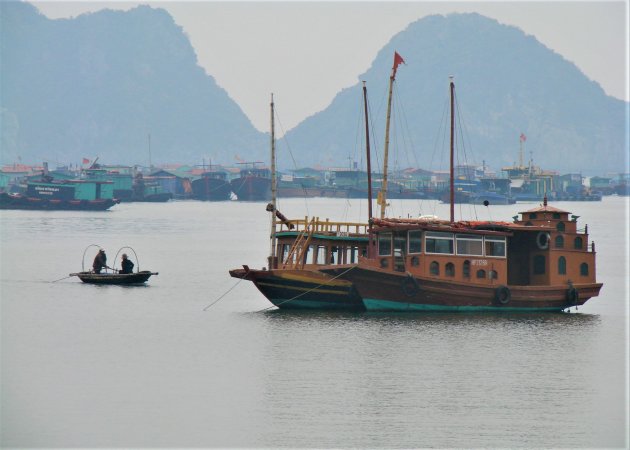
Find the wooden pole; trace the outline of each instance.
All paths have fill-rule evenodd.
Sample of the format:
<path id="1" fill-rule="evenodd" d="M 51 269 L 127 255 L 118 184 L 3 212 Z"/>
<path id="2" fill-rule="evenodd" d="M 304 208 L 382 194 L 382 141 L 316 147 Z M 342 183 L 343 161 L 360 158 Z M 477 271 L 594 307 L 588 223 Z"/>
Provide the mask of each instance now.
<path id="1" fill-rule="evenodd" d="M 270 233 L 270 249 L 269 268 L 270 270 L 276 267 L 276 208 L 277 187 L 276 172 L 275 138 L 274 107 L 273 92 L 271 95 L 270 111 L 271 115 L 270 123 L 271 121 L 271 140 L 270 144 L 271 148 L 271 192 L 272 196 L 271 201 L 272 207 Z"/>
<path id="2" fill-rule="evenodd" d="M 450 80 L 450 107 L 451 111 L 450 132 L 450 222 L 454 223 L 454 155 L 454 85 L 453 78 L 451 75 Z"/>

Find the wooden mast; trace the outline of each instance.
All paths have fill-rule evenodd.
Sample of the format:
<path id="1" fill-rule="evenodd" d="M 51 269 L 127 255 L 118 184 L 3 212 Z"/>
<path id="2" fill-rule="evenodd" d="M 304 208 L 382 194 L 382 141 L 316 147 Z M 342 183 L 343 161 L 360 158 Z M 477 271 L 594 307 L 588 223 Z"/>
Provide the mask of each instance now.
<path id="1" fill-rule="evenodd" d="M 454 155 L 454 87 L 453 76 L 450 76 L 450 107 L 451 111 L 450 132 L 450 222 L 454 224 Z"/>
<path id="2" fill-rule="evenodd" d="M 373 216 L 372 203 L 372 189 L 371 166 L 371 156 L 369 136 L 368 106 L 367 103 L 367 93 L 366 82 L 363 80 L 363 90 L 364 108 L 365 122 L 366 144 L 366 156 L 367 170 L 368 192 L 368 257 L 372 256 L 372 220 Z"/>
<path id="3" fill-rule="evenodd" d="M 373 216 L 372 207 L 372 191 L 371 168 L 371 157 L 369 135 L 368 113 L 367 96 L 367 92 L 366 83 L 367 82 L 363 81 L 363 93 L 364 107 L 365 123 L 366 145 L 367 178 L 368 182 L 368 221 L 370 222 Z M 369 225 L 369 229 L 371 230 L 371 225 Z"/>
<path id="4" fill-rule="evenodd" d="M 270 246 L 269 269 L 276 268 L 276 201 L 277 193 L 276 168 L 275 143 L 274 105 L 273 94 L 272 92 L 271 97 L 270 109 L 271 117 L 271 144 L 270 142 L 271 150 L 271 219 Z"/>
<path id="5" fill-rule="evenodd" d="M 390 78 L 388 100 L 384 148 L 383 176 L 381 189 L 378 201 L 380 208 L 380 218 L 383 219 L 385 215 L 385 211 L 387 203 L 387 193 L 388 171 L 389 134 L 390 130 L 391 110 L 392 101 L 393 85 L 395 79 L 396 67 L 397 67 L 395 62 Z"/>
<path id="6" fill-rule="evenodd" d="M 394 61 L 390 78 L 386 123 L 384 150 L 383 176 L 381 189 L 378 202 L 380 205 L 380 218 L 383 219 L 385 214 L 385 210 L 387 205 L 387 188 L 388 166 L 389 138 L 393 86 L 395 79 L 397 68 L 401 63 L 405 63 L 404 59 L 395 51 L 394 57 Z"/>

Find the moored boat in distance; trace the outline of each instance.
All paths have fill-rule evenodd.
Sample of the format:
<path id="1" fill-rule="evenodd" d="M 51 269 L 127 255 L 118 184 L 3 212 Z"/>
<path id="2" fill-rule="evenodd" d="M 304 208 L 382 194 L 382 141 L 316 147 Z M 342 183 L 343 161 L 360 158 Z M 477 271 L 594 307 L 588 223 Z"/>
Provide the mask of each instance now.
<path id="1" fill-rule="evenodd" d="M 113 198 L 113 182 L 99 180 L 65 179 L 61 180 L 55 179 L 48 174 L 46 164 L 44 171 L 39 179 L 31 179 L 26 182 L 26 187 L 24 193 L 0 193 L 0 209 L 45 210 L 75 210 L 104 211 L 119 203 L 118 199 Z"/>
<path id="2" fill-rule="evenodd" d="M 248 163 L 238 163 L 247 165 L 241 169 L 238 178 L 231 180 L 230 184 L 234 193 L 239 201 L 267 201 L 271 199 L 271 172 L 268 168 L 256 166 L 262 162 L 252 162 Z"/>
<path id="3" fill-rule="evenodd" d="M 199 178 L 193 180 L 191 184 L 192 186 L 193 198 L 198 200 L 215 201 L 229 200 L 231 198 L 232 188 L 227 179 L 227 175 L 225 172 L 216 170 L 209 170 L 202 173 Z"/>

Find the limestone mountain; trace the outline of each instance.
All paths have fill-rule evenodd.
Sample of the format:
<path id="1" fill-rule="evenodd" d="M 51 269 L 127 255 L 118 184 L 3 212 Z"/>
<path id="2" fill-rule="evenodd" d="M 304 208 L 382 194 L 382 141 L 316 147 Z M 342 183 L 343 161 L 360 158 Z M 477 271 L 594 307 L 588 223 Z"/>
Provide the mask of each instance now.
<path id="1" fill-rule="evenodd" d="M 402 167 L 418 164 L 422 168 L 447 157 L 436 153 L 436 143 L 443 140 L 445 106 L 447 102 L 449 76 L 454 76 L 461 125 L 457 138 L 466 145 L 466 155 L 458 161 L 482 165 L 483 161 L 496 169 L 519 161 L 519 135 L 526 135 L 524 161 L 529 161 L 530 151 L 536 165 L 555 170 L 591 173 L 622 170 L 627 153 L 626 102 L 607 96 L 599 85 L 585 76 L 576 66 L 519 29 L 476 14 L 430 15 L 415 22 L 399 33 L 379 52 L 370 68 L 358 80 L 367 80 L 375 138 L 372 146 L 382 153 L 385 124 L 385 98 L 395 50 L 402 56 L 406 63 L 398 68 L 395 90 L 392 132 L 393 161 Z M 348 157 L 362 159 L 362 149 L 357 149 L 357 124 L 361 119 L 361 82 L 341 91 L 326 109 L 306 119 L 287 134 L 287 139 L 302 165 L 335 163 L 348 165 Z M 335 69 L 323 67 L 322 76 Z"/>
<path id="2" fill-rule="evenodd" d="M 126 12 L 105 10 L 68 19 L 49 20 L 28 3 L 11 1 L 1 3 L 1 29 L 0 61 L 2 68 L 0 103 L 2 114 L 2 163 L 13 162 L 19 157 L 32 162 L 47 159 L 68 163 L 80 161 L 83 156 L 100 156 L 101 161 L 111 163 L 147 164 L 151 157 L 153 162 L 201 163 L 202 158 L 234 162 L 234 155 L 258 159 L 266 157 L 268 144 L 264 134 L 256 130 L 240 108 L 197 63 L 196 55 L 186 35 L 165 10 L 142 6 Z"/>

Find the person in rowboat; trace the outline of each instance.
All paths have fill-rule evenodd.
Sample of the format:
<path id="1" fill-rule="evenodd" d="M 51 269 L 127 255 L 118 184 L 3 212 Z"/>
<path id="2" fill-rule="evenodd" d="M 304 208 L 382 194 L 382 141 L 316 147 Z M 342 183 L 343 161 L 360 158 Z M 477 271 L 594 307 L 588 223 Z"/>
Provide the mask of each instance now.
<path id="1" fill-rule="evenodd" d="M 128 259 L 127 254 L 123 254 L 122 257 L 120 274 L 129 274 L 133 273 L 133 271 L 134 263 L 130 260 Z"/>
<path id="2" fill-rule="evenodd" d="M 106 264 L 107 260 L 107 258 L 104 250 L 100 249 L 93 261 L 93 272 L 97 274 L 100 274 L 101 270 L 108 267 Z"/>

